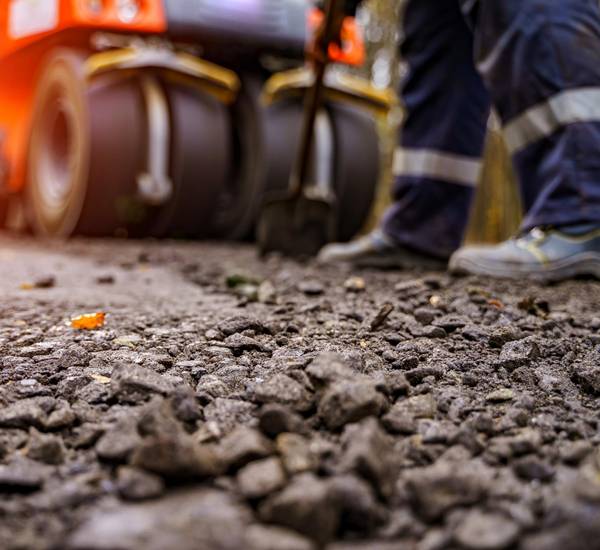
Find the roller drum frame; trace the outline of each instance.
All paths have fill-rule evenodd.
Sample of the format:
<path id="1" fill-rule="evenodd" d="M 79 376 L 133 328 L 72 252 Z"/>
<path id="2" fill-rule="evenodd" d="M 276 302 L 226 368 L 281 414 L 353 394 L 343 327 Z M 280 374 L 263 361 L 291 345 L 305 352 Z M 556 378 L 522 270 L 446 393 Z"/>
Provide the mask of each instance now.
<path id="1" fill-rule="evenodd" d="M 67 237 L 73 233 L 95 236 L 116 235 L 195 238 L 208 236 L 231 239 L 247 238 L 251 234 L 264 196 L 271 191 L 285 188 L 294 162 L 302 120 L 301 101 L 290 99 L 265 107 L 260 100 L 261 80 L 258 75 L 244 75 L 242 92 L 236 104 L 229 108 L 207 94 L 181 84 L 166 82 L 145 73 L 121 78 L 114 74 L 102 75 L 88 87 L 80 71 L 86 57 L 81 53 L 60 50 L 49 63 L 52 72 L 56 63 L 70 67 L 65 87 L 70 95 L 62 99 L 75 109 L 70 121 L 78 138 L 71 155 L 78 158 L 75 164 L 63 163 L 62 170 L 76 167 L 70 184 L 78 195 L 70 201 L 64 221 L 53 225 L 40 221 L 39 185 L 50 172 L 47 156 L 52 153 L 51 136 L 44 129 L 48 98 L 40 97 L 34 124 L 43 126 L 40 138 L 38 126 L 32 136 L 27 197 L 28 220 L 36 233 Z M 333 181 L 332 193 L 337 197 L 339 214 L 338 235 L 341 240 L 348 240 L 357 233 L 368 215 L 378 177 L 379 157 L 377 133 L 372 119 L 355 108 L 330 102 L 319 117 L 313 167 L 315 183 Z M 40 94 L 44 94 L 45 80 L 42 76 Z"/>
<path id="2" fill-rule="evenodd" d="M 74 233 L 95 236 L 108 235 L 202 237 L 208 234 L 218 195 L 225 184 L 231 162 L 230 153 L 229 116 L 226 107 L 214 98 L 184 85 L 163 82 L 150 74 L 120 76 L 116 74 L 101 75 L 88 86 L 82 74 L 85 55 L 60 49 L 51 59 L 41 80 L 30 150 L 26 202 L 29 222 L 36 233 L 54 236 L 68 236 Z M 57 153 L 52 143 L 55 123 L 45 115 L 56 100 L 45 91 L 47 79 L 57 90 L 61 102 L 72 107 L 68 116 L 65 152 Z M 60 82 L 52 84 L 58 70 Z"/>

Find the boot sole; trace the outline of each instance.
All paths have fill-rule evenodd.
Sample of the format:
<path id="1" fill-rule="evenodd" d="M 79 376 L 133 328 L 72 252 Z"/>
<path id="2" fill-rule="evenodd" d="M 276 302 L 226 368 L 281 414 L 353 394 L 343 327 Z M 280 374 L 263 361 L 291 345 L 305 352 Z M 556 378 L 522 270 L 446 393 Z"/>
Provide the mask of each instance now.
<path id="1" fill-rule="evenodd" d="M 533 264 L 525 266 L 519 265 L 509 265 L 483 262 L 479 262 L 466 258 L 458 258 L 450 262 L 449 268 L 450 272 L 456 275 L 482 275 L 496 278 L 515 279 L 525 278 L 541 282 L 554 282 L 586 276 L 600 279 L 600 253 L 587 253 L 577 255 L 547 264 Z"/>
<path id="2" fill-rule="evenodd" d="M 447 267 L 447 262 L 431 258 L 421 257 L 417 255 L 413 256 L 407 254 L 372 256 L 358 259 L 348 260 L 347 262 L 358 268 L 370 268 L 384 270 L 390 270 L 397 269 L 402 270 L 413 269 L 437 271 L 445 270 Z"/>

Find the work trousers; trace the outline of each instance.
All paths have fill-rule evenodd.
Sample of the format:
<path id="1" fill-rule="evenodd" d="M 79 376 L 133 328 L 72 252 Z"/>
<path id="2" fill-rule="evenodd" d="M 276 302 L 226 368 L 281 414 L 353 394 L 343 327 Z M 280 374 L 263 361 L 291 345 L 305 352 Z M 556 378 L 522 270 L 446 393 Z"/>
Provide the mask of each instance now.
<path id="1" fill-rule="evenodd" d="M 587 223 L 600 224 L 600 4 L 598 0 L 407 0 L 404 14 L 401 52 L 406 68 L 401 94 L 406 113 L 395 157 L 395 201 L 383 220 L 383 230 L 397 242 L 438 257 L 447 257 L 460 245 L 469 216 L 471 201 L 480 176 L 485 136 L 492 105 L 499 116 L 520 184 L 526 213 L 523 230 L 542 225 L 560 226 Z"/>

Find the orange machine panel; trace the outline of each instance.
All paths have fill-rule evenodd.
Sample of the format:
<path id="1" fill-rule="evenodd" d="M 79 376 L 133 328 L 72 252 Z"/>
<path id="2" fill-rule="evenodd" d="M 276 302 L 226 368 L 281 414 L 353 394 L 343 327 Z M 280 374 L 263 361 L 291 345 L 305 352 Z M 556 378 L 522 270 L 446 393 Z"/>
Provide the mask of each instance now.
<path id="1" fill-rule="evenodd" d="M 90 26 L 96 28 L 106 28 L 114 30 L 124 30 L 132 32 L 153 33 L 161 33 L 166 31 L 166 20 L 162 0 L 130 0 L 131 4 L 139 6 L 137 13 L 129 12 L 122 7 L 127 3 L 122 0 L 71 0 L 65 4 L 70 4 L 70 11 L 64 13 L 66 24 Z M 97 6 L 101 8 L 90 9 L 90 6 Z M 121 7 L 121 13 L 119 9 L 119 3 Z"/>
<path id="2" fill-rule="evenodd" d="M 145 33 L 163 33 L 166 29 L 166 20 L 162 0 L 5 0 L 0 3 L 0 58 L 51 34 L 70 29 L 80 29 L 122 31 Z"/>
<path id="3" fill-rule="evenodd" d="M 25 170 L 30 123 L 37 79 L 44 59 L 50 48 L 64 46 L 62 36 L 69 31 L 72 41 L 74 32 L 79 42 L 85 44 L 87 35 L 96 30 L 114 32 L 130 32 L 146 34 L 159 34 L 165 32 L 167 26 L 162 0 L 0 0 L 0 146 L 9 163 L 9 175 L 8 188 L 13 191 L 21 190 L 25 179 Z"/>

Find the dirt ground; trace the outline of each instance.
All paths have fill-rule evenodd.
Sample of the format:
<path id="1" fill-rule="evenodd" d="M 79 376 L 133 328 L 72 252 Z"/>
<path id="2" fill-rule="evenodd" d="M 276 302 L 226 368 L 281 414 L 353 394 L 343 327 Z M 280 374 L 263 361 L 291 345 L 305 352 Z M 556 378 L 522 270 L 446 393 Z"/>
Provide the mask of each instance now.
<path id="1" fill-rule="evenodd" d="M 523 548 L 529 550 L 600 549 L 600 283 L 579 281 L 548 287 L 470 278 L 457 280 L 442 273 L 356 272 L 343 268 L 320 269 L 273 258 L 261 264 L 251 247 L 198 244 L 83 241 L 45 243 L 0 236 L 0 549 L 113 550 L 206 550 L 486 549 Z M 100 311 L 108 313 L 103 329 L 79 332 L 69 325 L 71 316 Z"/>

